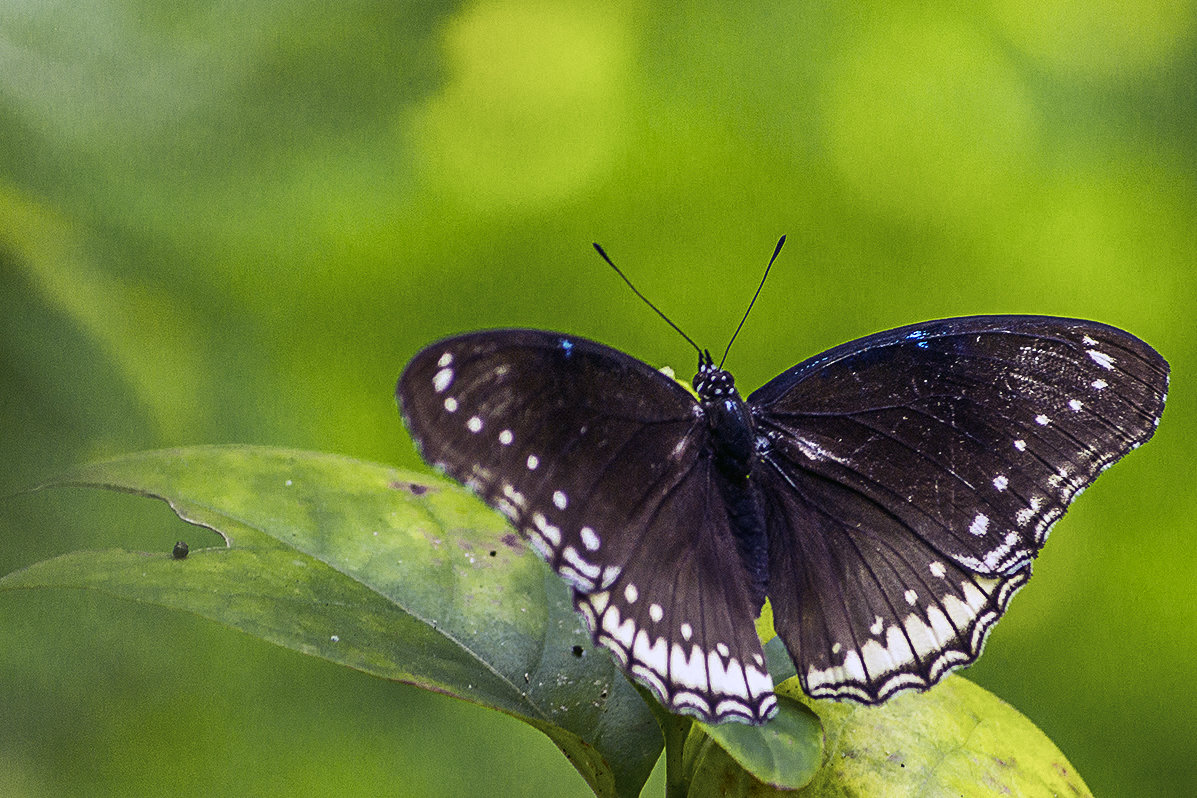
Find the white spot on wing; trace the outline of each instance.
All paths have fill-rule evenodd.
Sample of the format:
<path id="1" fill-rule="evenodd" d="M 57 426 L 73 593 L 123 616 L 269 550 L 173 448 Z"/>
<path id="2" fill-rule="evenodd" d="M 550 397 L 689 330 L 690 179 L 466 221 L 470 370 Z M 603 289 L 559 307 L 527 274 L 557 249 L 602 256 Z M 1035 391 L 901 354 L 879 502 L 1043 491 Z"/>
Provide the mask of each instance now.
<path id="1" fill-rule="evenodd" d="M 999 474 L 998 476 L 994 478 L 993 483 L 994 488 L 999 491 L 1004 491 L 1007 487 L 1009 483 L 1008 478 L 1004 475 Z"/>
<path id="2" fill-rule="evenodd" d="M 1104 380 L 1100 379 L 1096 379 L 1091 382 L 1091 387 L 1098 391 L 1102 390 L 1108 386 L 1108 383 Z"/>
<path id="3" fill-rule="evenodd" d="M 929 569 L 932 575 L 938 578 L 943 578 L 946 573 L 945 565 L 941 562 L 936 561 L 929 564 Z"/>
<path id="4" fill-rule="evenodd" d="M 989 524 L 989 519 L 986 515 L 978 513 L 975 517 L 970 525 L 969 532 L 976 536 L 982 536 L 987 533 Z"/>
<path id="5" fill-rule="evenodd" d="M 559 490 L 558 490 L 553 493 L 552 500 L 554 504 L 558 509 L 562 510 L 566 509 L 568 501 L 566 494 Z"/>
<path id="6" fill-rule="evenodd" d="M 802 438 L 798 436 L 794 436 L 790 439 L 796 444 L 803 455 L 813 462 L 830 461 L 838 463 L 842 465 L 849 465 L 849 461 L 845 458 L 839 456 L 825 449 L 817 443 Z"/>
<path id="7" fill-rule="evenodd" d="M 918 597 L 917 593 L 912 589 L 910 589 L 905 592 L 904 597 L 908 604 L 913 605 L 917 602 Z"/>
<path id="8" fill-rule="evenodd" d="M 649 613 L 651 618 L 654 622 L 659 622 L 663 617 L 663 608 L 658 604 L 654 603 L 650 605 Z"/>
<path id="9" fill-rule="evenodd" d="M 589 602 L 597 614 L 602 614 L 608 605 L 610 596 L 609 592 L 604 591 L 599 593 L 592 594 L 589 598 Z"/>
<path id="10" fill-rule="evenodd" d="M 919 657 L 924 658 L 933 652 L 937 651 L 940 647 L 932 629 L 923 619 L 912 613 L 903 620 L 903 627 L 914 650 Z"/>
<path id="11" fill-rule="evenodd" d="M 619 610 L 617 606 L 612 605 L 603 613 L 601 621 L 601 628 L 613 640 L 621 644 L 625 650 L 631 647 L 635 630 L 634 620 L 630 618 L 626 619 L 621 622 Z"/>
<path id="12" fill-rule="evenodd" d="M 442 368 L 434 375 L 433 382 L 433 386 L 436 393 L 443 393 L 449 386 L 452 382 L 454 374 L 453 370 L 449 368 Z"/>
<path id="13" fill-rule="evenodd" d="M 768 674 L 750 665 L 744 670 L 750 693 L 753 698 L 772 691 L 773 685 L 772 680 Z"/>
<path id="14" fill-rule="evenodd" d="M 874 623 L 870 626 L 869 630 L 871 634 L 879 636 L 883 629 L 883 620 L 881 616 L 875 616 Z"/>
<path id="15" fill-rule="evenodd" d="M 1083 408 L 1083 404 L 1078 400 L 1074 399 L 1070 399 L 1068 402 L 1069 407 L 1075 412 L 1079 412 Z"/>
<path id="16" fill-rule="evenodd" d="M 636 636 L 633 652 L 634 657 L 658 675 L 663 676 L 667 675 L 667 642 L 664 637 L 658 637 L 649 644 L 649 637 L 646 631 L 641 629 Z"/>
<path id="17" fill-rule="evenodd" d="M 504 429 L 499 433 L 498 439 L 501 444 L 505 446 L 510 445 L 513 441 L 513 435 L 512 431 L 508 429 Z"/>
<path id="18" fill-rule="evenodd" d="M 586 526 L 581 528 L 580 535 L 583 543 L 587 550 L 592 551 L 598 550 L 600 546 L 600 540 L 598 536 L 591 527 Z"/>
<path id="19" fill-rule="evenodd" d="M 453 356 L 451 352 L 446 351 L 442 355 L 438 361 L 438 366 L 443 368 L 449 366 L 453 360 Z"/>
<path id="20" fill-rule="evenodd" d="M 605 589 L 611 587 L 618 578 L 622 571 L 622 566 L 612 565 L 604 568 L 602 577 L 600 581 L 600 588 Z"/>
<path id="21" fill-rule="evenodd" d="M 579 552 L 572 546 L 566 546 L 562 553 L 563 559 L 567 562 L 575 569 L 591 580 L 596 580 L 600 576 L 601 568 L 598 564 L 591 563 L 582 558 Z"/>
<path id="22" fill-rule="evenodd" d="M 1019 439 L 1013 442 L 1014 447 L 1020 451 L 1026 451 L 1026 444 L 1025 440 Z"/>
<path id="23" fill-rule="evenodd" d="M 444 401 L 444 406 L 446 411 L 450 413 L 455 412 L 458 408 L 458 402 L 455 398 L 451 397 L 447 397 Z"/>
<path id="24" fill-rule="evenodd" d="M 689 623 L 682 623 L 680 626 L 680 631 L 684 639 L 688 641 L 692 638 L 693 630 Z M 697 651 L 697 648 L 693 649 Z"/>
<path id="25" fill-rule="evenodd" d="M 516 506 L 522 509 L 526 509 L 527 505 L 524 495 L 517 490 L 510 484 L 504 484 L 503 489 L 503 494 Z"/>
<path id="26" fill-rule="evenodd" d="M 692 646 L 688 658 L 680 645 L 675 643 L 670 654 L 670 677 L 675 683 L 685 687 L 703 690 L 707 688 L 707 674 L 705 658 L 701 649 L 696 645 Z"/>
<path id="27" fill-rule="evenodd" d="M 624 595 L 628 604 L 634 604 L 638 598 L 638 590 L 634 584 L 629 583 L 625 588 Z"/>
<path id="28" fill-rule="evenodd" d="M 526 465 L 529 470 L 534 470 L 538 467 L 539 463 L 539 458 L 535 455 L 529 455 L 527 458 Z"/>
<path id="29" fill-rule="evenodd" d="M 559 527 L 548 523 L 544 515 L 538 512 L 532 514 L 532 520 L 534 525 L 552 545 L 556 546 L 560 545 L 561 539 Z"/>
<path id="30" fill-rule="evenodd" d="M 480 432 L 483 426 L 483 423 L 480 417 L 476 416 L 472 416 L 467 423 L 467 427 L 471 432 L 476 433 Z"/>
<path id="31" fill-rule="evenodd" d="M 1035 422 L 1041 426 L 1047 426 L 1051 421 L 1049 417 L 1043 414 L 1040 414 L 1035 417 Z"/>
<path id="32" fill-rule="evenodd" d="M 1087 353 L 1093 361 L 1103 368 L 1109 370 L 1113 369 L 1114 359 L 1109 355 L 1094 349 L 1088 349 Z"/>

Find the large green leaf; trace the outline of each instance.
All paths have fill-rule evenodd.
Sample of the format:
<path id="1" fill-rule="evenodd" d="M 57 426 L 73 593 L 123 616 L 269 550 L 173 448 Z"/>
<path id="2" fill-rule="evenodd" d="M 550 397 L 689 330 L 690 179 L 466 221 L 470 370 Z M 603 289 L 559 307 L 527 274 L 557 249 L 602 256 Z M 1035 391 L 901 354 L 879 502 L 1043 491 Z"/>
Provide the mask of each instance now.
<path id="1" fill-rule="evenodd" d="M 822 763 L 808 785 L 794 794 L 736 768 L 727 751 L 711 745 L 697 753 L 690 798 L 787 794 L 818 798 L 987 798 L 991 796 L 1092 796 L 1082 779 L 1053 743 L 1024 716 L 987 691 L 958 676 L 950 676 L 930 691 L 897 696 L 878 708 L 831 701 L 815 701 L 802 696 L 795 679 L 785 682 L 778 692 L 810 707 L 821 718 L 825 739 Z"/>
<path id="2" fill-rule="evenodd" d="M 1020 795 L 1049 790 L 1088 794 L 1083 783 L 1057 749 L 1025 718 L 986 691 L 954 677 L 927 694 L 902 696 L 877 709 L 803 698 L 780 639 L 766 644 L 771 673 L 783 683 L 778 717 L 764 727 L 693 725 L 645 702 L 580 627 L 563 583 L 526 550 L 502 519 L 459 488 L 380 465 L 330 455 L 239 446 L 149 452 L 81 468 L 50 484 L 100 486 L 165 499 L 182 519 L 218 532 L 226 545 L 195 549 L 183 560 L 168 552 L 82 551 L 47 560 L 0 579 L 2 590 L 60 587 L 88 589 L 199 614 L 288 648 L 506 712 L 540 729 L 558 745 L 599 796 L 638 795 L 662 748 L 662 729 L 672 742 L 667 789 L 674 795 L 748 795 L 803 788 L 811 795 L 982 795 L 992 786 Z"/>
<path id="3" fill-rule="evenodd" d="M 606 656 L 594 650 L 572 609 L 564 584 L 529 553 L 498 516 L 461 491 L 411 473 L 332 455 L 233 446 L 194 448 L 138 454 L 82 468 L 50 484 L 106 487 L 165 499 L 182 519 L 219 532 L 226 546 L 193 549 L 187 559 L 175 560 L 169 552 L 81 551 L 41 562 L 0 579 L 0 590 L 59 587 L 92 589 L 130 599 L 193 612 L 283 646 L 386 678 L 413 684 L 506 712 L 539 728 L 560 747 L 598 795 L 637 795 L 659 755 L 663 741 L 651 712 Z"/>

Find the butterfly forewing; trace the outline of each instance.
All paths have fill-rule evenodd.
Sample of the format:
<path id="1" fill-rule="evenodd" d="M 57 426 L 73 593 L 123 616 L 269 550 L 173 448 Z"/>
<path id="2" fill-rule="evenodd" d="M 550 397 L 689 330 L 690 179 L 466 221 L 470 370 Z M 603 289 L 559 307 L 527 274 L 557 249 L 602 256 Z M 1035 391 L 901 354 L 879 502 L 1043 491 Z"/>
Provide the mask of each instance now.
<path id="1" fill-rule="evenodd" d="M 1159 421 L 1167 385 L 1167 364 L 1149 346 L 1120 330 L 1092 322 L 1042 317 L 970 317 L 914 325 L 847 343 L 787 371 L 748 398 L 764 442 L 760 470 L 770 533 L 770 592 L 780 632 L 795 658 L 809 692 L 878 702 L 899 688 L 933 684 L 947 669 L 976 659 L 987 631 L 1030 572 L 1030 563 L 1066 507 L 1105 468 L 1150 437 Z"/>
<path id="2" fill-rule="evenodd" d="M 524 533 L 532 546 L 572 587 L 575 604 L 597 642 L 612 651 L 618 663 L 673 710 L 716 722 L 730 718 L 760 723 L 774 711 L 775 703 L 753 622 L 754 614 L 738 561 L 728 517 L 712 475 L 707 426 L 692 395 L 673 380 L 637 360 L 590 341 L 541 331 L 507 330 L 464 335 L 434 344 L 417 355 L 401 376 L 397 393 L 406 422 L 424 457 L 501 511 Z"/>

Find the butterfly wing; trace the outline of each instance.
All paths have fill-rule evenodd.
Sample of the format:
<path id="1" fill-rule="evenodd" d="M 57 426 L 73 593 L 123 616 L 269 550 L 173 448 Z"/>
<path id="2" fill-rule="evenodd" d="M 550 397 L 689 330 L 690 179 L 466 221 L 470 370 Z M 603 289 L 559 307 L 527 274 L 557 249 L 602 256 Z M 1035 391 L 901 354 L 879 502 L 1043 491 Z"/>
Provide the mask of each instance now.
<path id="1" fill-rule="evenodd" d="M 902 688 L 931 685 L 951 668 L 973 661 L 1014 591 L 1029 578 L 1031 562 L 1067 506 L 1104 469 L 1151 437 L 1163 411 L 1168 365 L 1152 348 L 1123 331 L 1093 322 L 1046 317 L 992 316 L 951 319 L 904 327 L 844 344 L 788 370 L 749 397 L 757 429 L 767 444 L 758 470 L 770 541 L 770 595 L 779 632 L 795 660 L 808 693 L 878 703 Z"/>
<path id="2" fill-rule="evenodd" d="M 624 670 L 651 689 L 668 708 L 714 722 L 732 718 L 760 723 L 771 714 L 776 703 L 753 622 L 754 614 L 710 456 L 708 429 L 693 396 L 679 384 L 643 363 L 598 343 L 534 329 L 470 333 L 434 344 L 416 355 L 401 377 L 396 392 L 407 426 L 426 460 L 472 489 L 486 502 L 505 514 L 546 562 L 571 585 L 575 604 L 596 642 L 609 649 Z"/>

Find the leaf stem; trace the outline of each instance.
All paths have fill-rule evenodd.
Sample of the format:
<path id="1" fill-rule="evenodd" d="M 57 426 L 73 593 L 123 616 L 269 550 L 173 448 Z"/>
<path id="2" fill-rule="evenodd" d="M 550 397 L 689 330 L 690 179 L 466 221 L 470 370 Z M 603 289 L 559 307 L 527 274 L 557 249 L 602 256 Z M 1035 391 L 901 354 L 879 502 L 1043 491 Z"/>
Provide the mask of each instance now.
<path id="1" fill-rule="evenodd" d="M 666 798 L 685 798 L 689 790 L 689 775 L 684 768 L 683 757 L 685 744 L 692 724 L 692 720 L 679 716 L 671 715 L 662 726 L 665 739 L 666 777 Z"/>

